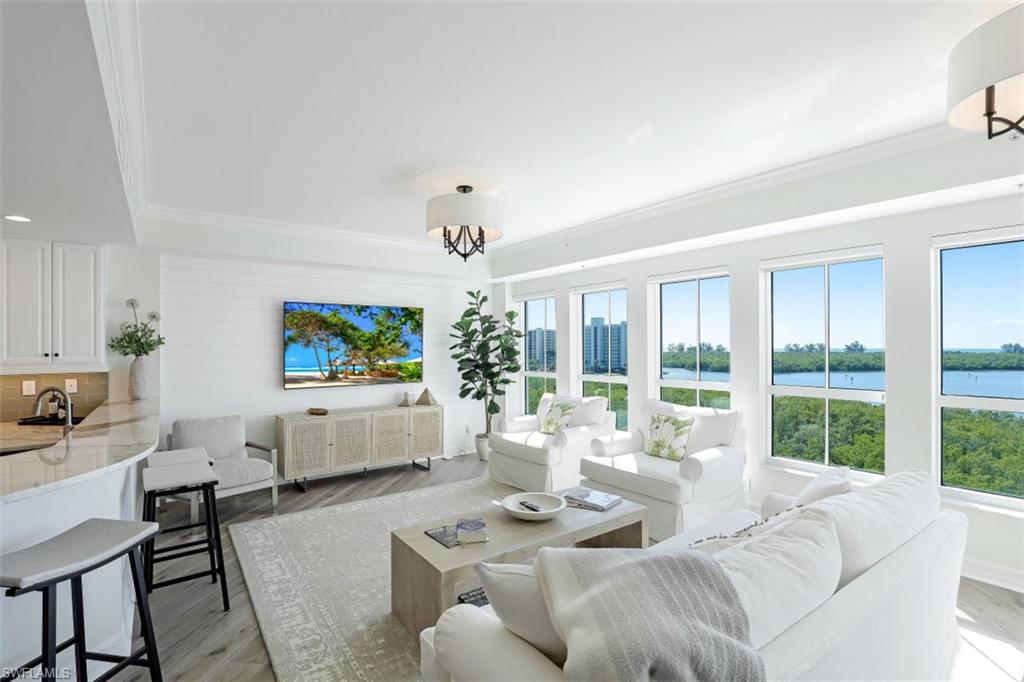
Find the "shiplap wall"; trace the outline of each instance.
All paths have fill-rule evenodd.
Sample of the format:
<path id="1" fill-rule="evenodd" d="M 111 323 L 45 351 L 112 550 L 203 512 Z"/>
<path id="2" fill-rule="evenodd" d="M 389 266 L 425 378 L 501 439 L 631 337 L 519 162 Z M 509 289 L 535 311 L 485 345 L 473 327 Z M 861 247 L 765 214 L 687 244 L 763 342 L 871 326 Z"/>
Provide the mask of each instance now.
<path id="1" fill-rule="evenodd" d="M 459 378 L 449 352 L 449 327 L 466 306 L 466 290 L 490 287 L 484 283 L 371 271 L 169 255 L 162 255 L 160 273 L 161 331 L 168 339 L 161 351 L 161 412 L 165 432 L 175 418 L 240 414 L 245 418 L 248 439 L 273 442 L 276 413 L 300 411 L 312 406 L 332 408 L 397 405 L 406 390 L 418 395 L 427 386 L 445 409 L 445 453 L 472 452 L 472 439 L 465 433 L 482 431 L 483 420 L 481 403 L 458 399 Z M 413 306 L 424 308 L 424 383 L 412 384 L 283 390 L 282 302 L 287 301 Z"/>

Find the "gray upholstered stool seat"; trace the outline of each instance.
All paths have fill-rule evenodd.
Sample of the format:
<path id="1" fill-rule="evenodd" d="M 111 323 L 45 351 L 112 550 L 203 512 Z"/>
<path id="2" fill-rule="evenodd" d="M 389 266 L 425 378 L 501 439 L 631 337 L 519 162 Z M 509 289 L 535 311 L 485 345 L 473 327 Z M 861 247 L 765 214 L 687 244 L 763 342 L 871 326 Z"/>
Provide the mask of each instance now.
<path id="1" fill-rule="evenodd" d="M 41 655 L 23 665 L 7 667 L 0 671 L 0 682 L 8 682 L 25 675 L 47 679 L 65 679 L 66 673 L 56 667 L 57 653 L 74 646 L 75 677 L 78 682 L 87 682 L 89 660 L 115 664 L 96 679 L 107 679 L 131 665 L 148 667 L 153 680 L 162 681 L 155 635 L 148 601 L 141 547 L 151 541 L 160 531 L 157 523 L 92 518 L 52 538 L 0 557 L 0 587 L 5 587 L 4 596 L 15 597 L 38 591 L 42 598 L 42 628 Z M 144 646 L 125 656 L 87 650 L 86 641 L 83 575 L 121 558 L 127 556 L 134 586 Z M 57 642 L 58 586 L 65 581 L 70 583 L 73 636 L 62 642 Z"/>
<path id="2" fill-rule="evenodd" d="M 213 461 L 202 446 L 189 448 L 175 450 L 157 451 L 149 455 L 146 459 L 146 463 L 148 467 L 161 466 L 186 463 L 191 462 L 203 462 L 210 463 Z"/>
<path id="3" fill-rule="evenodd" d="M 11 588 L 27 589 L 70 574 L 80 573 L 91 567 L 103 564 L 123 554 L 156 534 L 160 527 L 155 523 L 92 518 L 50 539 L 4 556 L 0 564 L 0 586 Z"/>
<path id="4" fill-rule="evenodd" d="M 208 463 L 204 461 L 191 461 L 147 467 L 143 471 L 143 487 L 146 492 L 169 490 L 185 487 L 198 486 L 209 483 L 217 484 L 217 477 Z"/>

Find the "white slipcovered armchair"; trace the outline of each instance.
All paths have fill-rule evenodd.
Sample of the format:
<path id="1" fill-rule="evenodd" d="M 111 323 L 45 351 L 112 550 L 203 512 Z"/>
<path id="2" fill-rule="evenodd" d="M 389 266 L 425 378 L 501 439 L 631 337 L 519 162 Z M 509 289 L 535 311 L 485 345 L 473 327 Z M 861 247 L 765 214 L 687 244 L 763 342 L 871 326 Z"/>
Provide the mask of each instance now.
<path id="1" fill-rule="evenodd" d="M 244 421 L 240 415 L 213 418 L 193 418 L 176 420 L 172 426 L 172 433 L 168 435 L 168 449 L 204 448 L 211 460 L 213 469 L 218 478 L 215 494 L 218 499 L 270 488 L 272 509 L 276 510 L 278 498 L 277 485 L 277 448 L 246 441 Z M 194 522 L 198 517 L 198 496 L 192 495 L 192 516 Z"/>
<path id="2" fill-rule="evenodd" d="M 665 539 L 744 506 L 743 473 L 745 461 L 738 415 L 735 411 L 683 406 L 652 400 L 647 403 L 642 429 L 620 432 L 592 441 L 592 453 L 581 461 L 582 485 L 618 495 L 647 507 L 650 538 L 657 541 Z M 694 418 L 683 460 L 677 461 L 644 454 L 644 440 L 652 413 Z"/>
<path id="3" fill-rule="evenodd" d="M 578 485 L 580 481 L 580 460 L 590 452 L 592 439 L 613 434 L 615 426 L 615 413 L 607 411 L 607 397 L 578 398 L 544 393 L 539 402 L 536 415 L 499 420 L 497 432 L 490 434 L 489 443 L 491 451 L 488 464 L 490 478 L 525 491 L 546 492 L 568 488 Z M 572 403 L 576 405 L 567 427 L 555 434 L 540 433 L 540 424 L 555 400 Z"/>

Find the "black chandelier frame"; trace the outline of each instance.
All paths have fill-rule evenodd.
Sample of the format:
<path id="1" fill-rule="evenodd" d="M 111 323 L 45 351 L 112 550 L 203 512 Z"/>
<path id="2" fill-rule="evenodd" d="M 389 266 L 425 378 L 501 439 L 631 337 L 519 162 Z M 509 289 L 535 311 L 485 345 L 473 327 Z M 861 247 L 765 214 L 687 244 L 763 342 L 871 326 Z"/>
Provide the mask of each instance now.
<path id="1" fill-rule="evenodd" d="M 988 139 L 993 139 L 1004 134 L 1014 131 L 1019 134 L 1024 135 L 1024 115 L 1015 121 L 1002 117 L 996 116 L 995 103 L 995 85 L 986 87 L 985 99 L 986 104 L 985 116 L 987 120 L 988 135 Z M 997 123 L 1004 126 L 1001 130 L 995 131 L 993 125 Z"/>
<path id="2" fill-rule="evenodd" d="M 477 235 L 473 235 L 474 226 L 462 225 L 457 227 L 457 233 L 453 235 L 454 226 L 444 226 L 444 245 L 447 249 L 449 255 L 455 253 L 462 257 L 465 263 L 471 255 L 477 253 L 483 255 L 485 251 L 485 240 L 483 226 L 474 227 Z"/>

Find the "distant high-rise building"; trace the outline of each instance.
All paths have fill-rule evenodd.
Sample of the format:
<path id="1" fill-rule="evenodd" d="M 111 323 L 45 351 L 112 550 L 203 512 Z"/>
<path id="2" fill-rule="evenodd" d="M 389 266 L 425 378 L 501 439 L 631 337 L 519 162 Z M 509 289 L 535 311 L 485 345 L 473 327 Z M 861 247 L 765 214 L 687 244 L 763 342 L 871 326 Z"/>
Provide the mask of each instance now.
<path id="1" fill-rule="evenodd" d="M 625 321 L 616 324 L 608 325 L 603 317 L 594 317 L 584 326 L 583 339 L 583 357 L 585 373 L 625 373 L 628 363 L 628 327 Z"/>
<path id="2" fill-rule="evenodd" d="M 554 329 L 535 328 L 526 331 L 526 367 L 528 371 L 536 371 L 553 370 L 555 366 L 556 336 Z"/>

